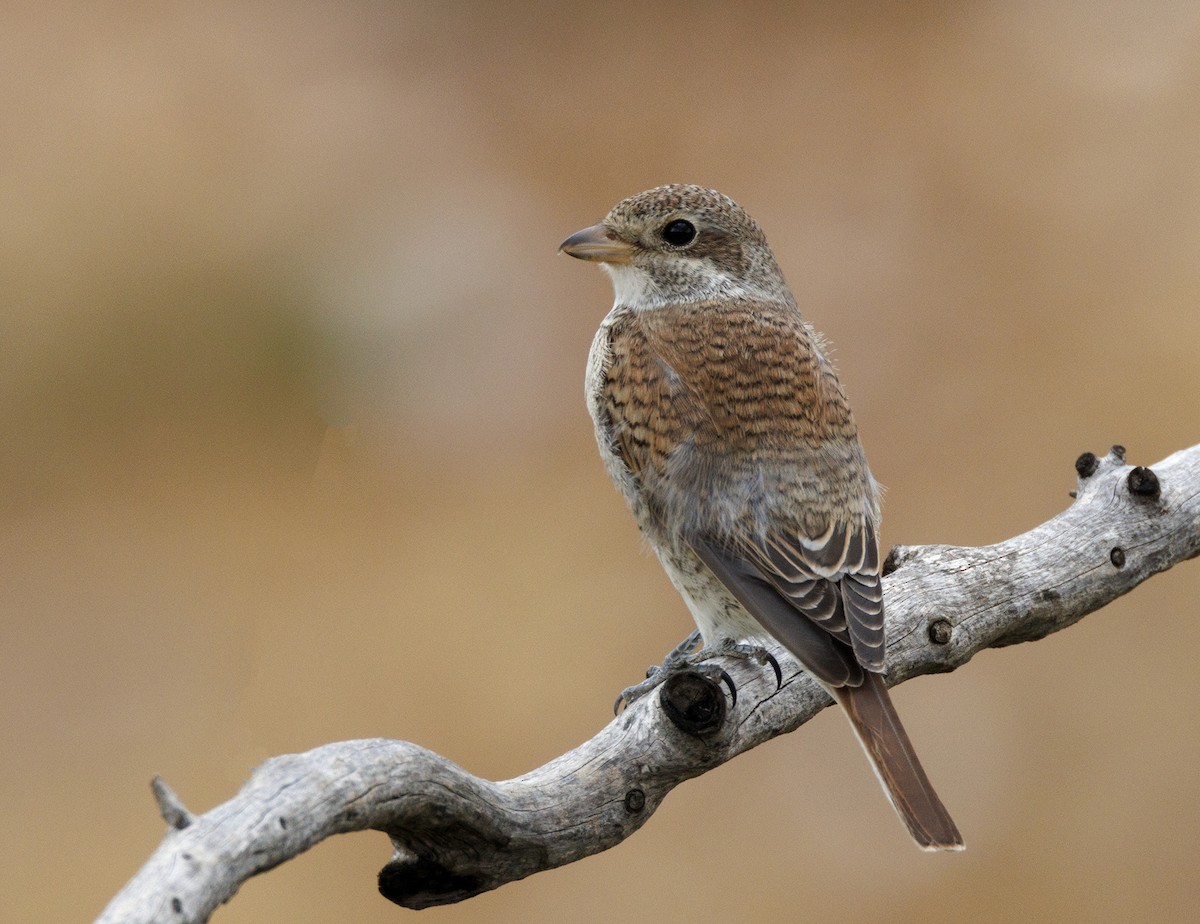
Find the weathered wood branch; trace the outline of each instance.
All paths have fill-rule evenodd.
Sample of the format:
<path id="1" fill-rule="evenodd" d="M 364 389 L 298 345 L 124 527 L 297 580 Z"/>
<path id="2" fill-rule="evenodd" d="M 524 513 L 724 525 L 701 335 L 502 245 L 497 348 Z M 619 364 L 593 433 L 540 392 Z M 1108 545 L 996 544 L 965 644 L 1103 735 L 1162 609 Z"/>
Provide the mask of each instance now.
<path id="1" fill-rule="evenodd" d="M 159 848 L 100 916 L 100 922 L 203 922 L 250 877 L 275 867 L 333 834 L 372 829 L 390 834 L 395 855 L 379 875 L 381 892 L 411 909 L 456 902 L 533 873 L 577 860 L 616 845 L 643 825 L 673 787 L 809 720 L 831 701 L 780 649 L 784 675 L 779 690 L 772 672 L 741 663 L 727 664 L 740 694 L 732 707 L 716 686 L 686 674 L 632 705 L 588 742 L 524 776 L 499 783 L 477 778 L 443 757 L 408 742 L 379 739 L 344 742 L 267 760 L 234 798 L 201 815 L 192 815 L 161 780 L 153 788 L 169 828 Z M 1200 445 L 1174 454 L 1151 468 L 1127 467 L 1120 446 L 1101 459 L 1085 453 L 1078 461 L 1078 498 L 1066 511 L 1023 535 L 985 548 L 896 547 L 885 583 L 889 614 L 889 683 L 957 668 L 983 649 L 1037 639 L 1074 623 L 1163 569 L 1200 554 Z"/>

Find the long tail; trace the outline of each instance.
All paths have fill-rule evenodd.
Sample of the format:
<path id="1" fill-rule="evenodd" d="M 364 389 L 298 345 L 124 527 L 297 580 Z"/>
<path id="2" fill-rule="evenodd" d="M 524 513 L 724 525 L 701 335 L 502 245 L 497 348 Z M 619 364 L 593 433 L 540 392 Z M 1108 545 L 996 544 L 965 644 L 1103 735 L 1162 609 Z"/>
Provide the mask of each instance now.
<path id="1" fill-rule="evenodd" d="M 881 675 L 868 672 L 863 686 L 835 688 L 831 691 L 843 707 L 891 802 L 917 844 L 924 850 L 962 850 L 965 846 L 962 837 L 925 773 L 894 708 Z"/>

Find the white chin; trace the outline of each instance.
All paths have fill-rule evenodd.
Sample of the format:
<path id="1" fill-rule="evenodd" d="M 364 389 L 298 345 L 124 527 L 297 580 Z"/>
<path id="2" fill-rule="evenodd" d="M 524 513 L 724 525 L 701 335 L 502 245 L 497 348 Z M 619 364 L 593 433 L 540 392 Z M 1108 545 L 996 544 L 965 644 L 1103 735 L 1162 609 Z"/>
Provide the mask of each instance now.
<path id="1" fill-rule="evenodd" d="M 651 307 L 661 303 L 662 299 L 644 271 L 629 264 L 615 264 L 603 263 L 601 265 L 611 278 L 614 290 L 616 303 L 635 308 Z"/>

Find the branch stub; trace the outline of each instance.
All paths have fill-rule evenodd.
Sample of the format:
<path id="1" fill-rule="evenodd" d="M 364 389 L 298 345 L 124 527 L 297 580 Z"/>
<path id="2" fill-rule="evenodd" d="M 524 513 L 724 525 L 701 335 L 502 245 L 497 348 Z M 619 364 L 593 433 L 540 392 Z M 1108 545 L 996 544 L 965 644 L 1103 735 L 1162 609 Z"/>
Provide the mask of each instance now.
<path id="1" fill-rule="evenodd" d="M 1157 475 L 1149 468 L 1138 466 L 1130 471 L 1127 481 L 1130 492 L 1137 496 L 1155 498 L 1159 496 L 1161 488 Z"/>
<path id="2" fill-rule="evenodd" d="M 950 622 L 945 619 L 936 619 L 930 623 L 928 630 L 929 637 L 932 642 L 939 645 L 944 645 L 949 643 L 952 637 L 953 632 L 953 628 Z"/>

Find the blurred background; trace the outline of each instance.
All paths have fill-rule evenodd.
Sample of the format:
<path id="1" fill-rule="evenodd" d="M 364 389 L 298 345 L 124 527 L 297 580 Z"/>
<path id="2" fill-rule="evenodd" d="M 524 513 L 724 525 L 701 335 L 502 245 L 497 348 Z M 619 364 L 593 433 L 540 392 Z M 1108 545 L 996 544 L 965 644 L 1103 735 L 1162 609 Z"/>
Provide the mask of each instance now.
<path id="1" fill-rule="evenodd" d="M 560 5 L 402 2 L 16 3 L 0 12 L 0 350 L 0 799 L 0 890 L 11 921 L 89 921 L 153 851 L 163 832 L 147 783 L 160 772 L 195 812 L 225 801 L 265 757 L 359 736 L 410 738 L 494 780 L 518 775 L 588 738 L 609 720 L 612 698 L 689 630 L 691 622 L 602 470 L 581 395 L 585 355 L 612 293 L 600 271 L 555 254 L 558 243 L 623 197 L 662 182 L 701 182 L 733 195 L 763 224 L 807 316 L 831 338 L 877 477 L 888 486 L 883 543 L 993 543 L 1037 525 L 1068 505 L 1077 454 L 1125 443 L 1131 463 L 1150 464 L 1200 439 L 1200 6 L 1174 3 Z M 421 917 L 446 922 L 875 920 L 938 922 L 1187 920 L 1199 899 L 1200 799 L 1196 790 L 1200 565 L 1183 564 L 1071 629 L 1036 644 L 985 653 L 960 672 L 905 684 L 895 697 L 928 768 L 970 843 L 964 856 L 924 856 L 910 846 L 844 725 L 834 712 L 676 791 L 642 832 L 610 852 Z M 374 875 L 391 853 L 381 833 L 337 838 L 245 886 L 216 921 L 392 921 L 414 916 L 377 896 Z"/>

